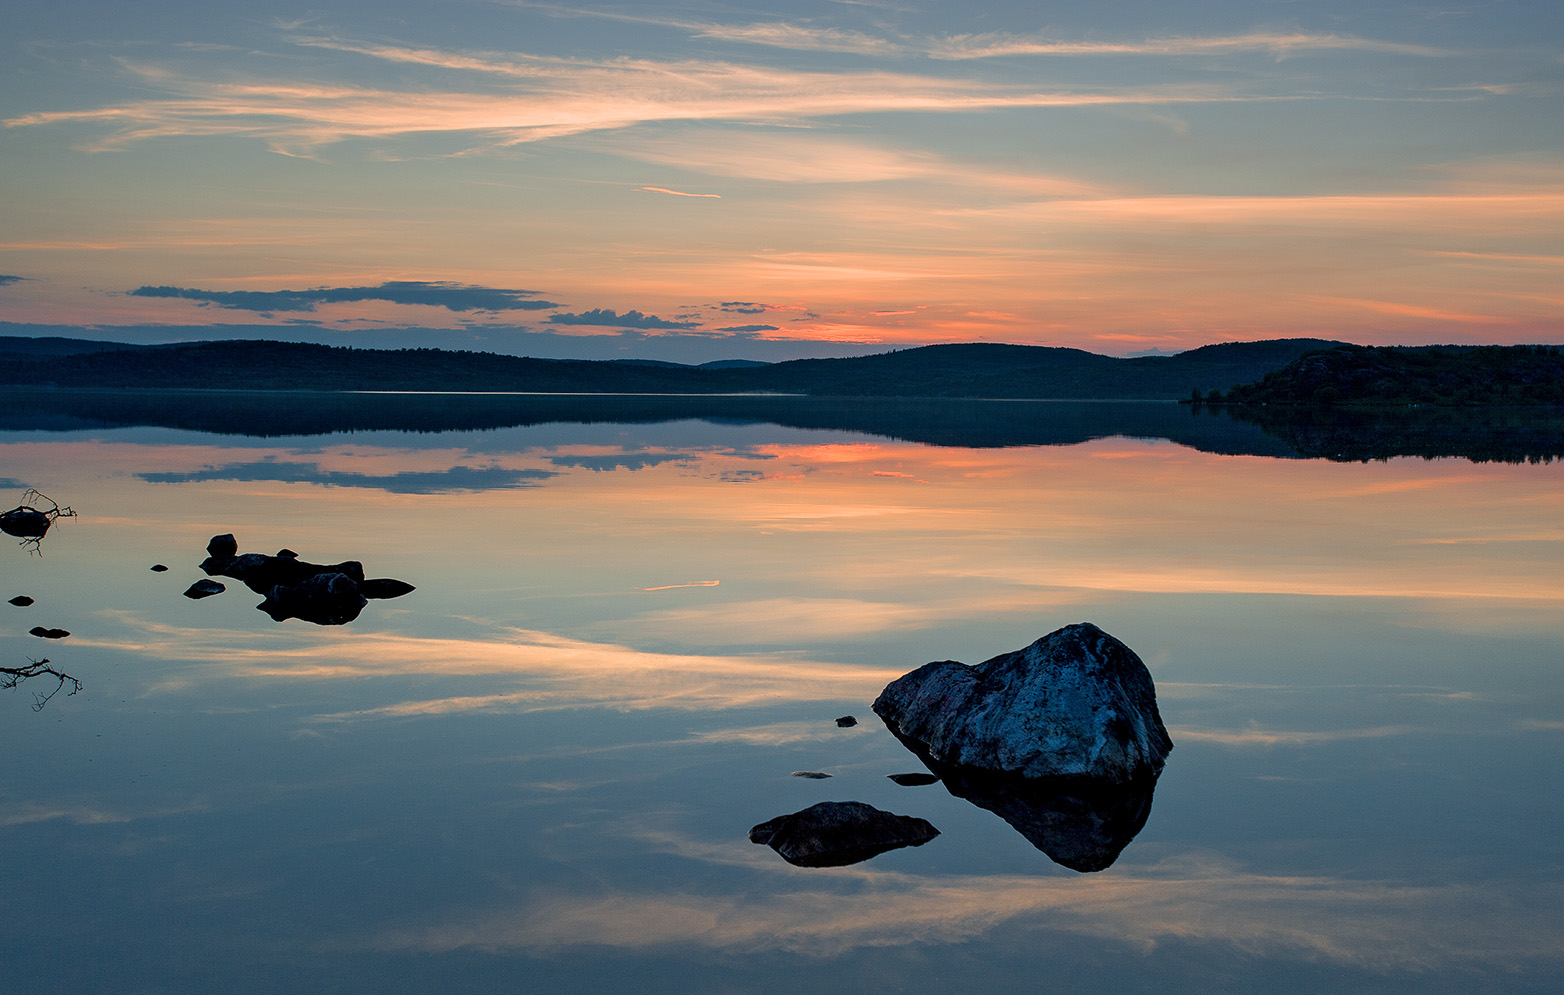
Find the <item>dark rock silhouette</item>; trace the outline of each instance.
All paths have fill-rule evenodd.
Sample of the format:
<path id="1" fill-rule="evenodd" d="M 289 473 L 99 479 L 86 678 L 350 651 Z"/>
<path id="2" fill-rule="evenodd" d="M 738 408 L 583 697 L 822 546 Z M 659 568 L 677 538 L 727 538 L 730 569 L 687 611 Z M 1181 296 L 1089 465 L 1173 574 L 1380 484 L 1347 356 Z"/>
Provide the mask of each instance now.
<path id="1" fill-rule="evenodd" d="M 364 580 L 363 564 L 353 561 L 327 565 L 310 563 L 291 556 L 272 556 L 256 553 L 246 553 L 234 556 L 210 556 L 199 566 L 209 575 L 226 576 L 240 581 L 256 593 L 266 594 L 279 585 L 296 586 L 319 574 L 343 574 L 358 583 Z"/>
<path id="2" fill-rule="evenodd" d="M 974 667 L 951 661 L 930 663 L 890 683 L 872 705 L 874 710 L 898 736 L 915 742 L 939 763 L 1030 777 L 1076 776 L 1123 782 L 1156 777 L 1172 745 L 1157 709 L 1152 679 L 1141 660 L 1123 643 L 1087 622 L 1061 628 L 1023 649 L 1000 655 Z"/>
<path id="3" fill-rule="evenodd" d="M 20 595 L 9 599 L 8 603 L 15 606 L 22 607 L 30 606 L 34 603 L 34 599 L 28 596 Z"/>
<path id="4" fill-rule="evenodd" d="M 183 592 L 185 597 L 197 600 L 222 593 L 227 589 L 224 584 L 204 578 L 195 582 Z"/>
<path id="5" fill-rule="evenodd" d="M 770 846 L 792 865 L 807 867 L 843 866 L 866 860 L 883 852 L 908 846 L 920 846 L 939 835 L 939 831 L 924 819 L 885 812 L 859 801 L 823 802 L 795 813 L 774 818 L 752 828 L 748 835 L 752 842 Z"/>
<path id="6" fill-rule="evenodd" d="M 232 534 L 215 535 L 207 545 L 208 558 L 199 565 L 205 573 L 235 578 L 266 599 L 257 607 L 279 622 L 293 617 L 321 625 L 340 625 L 356 620 L 368 600 L 396 598 L 415 590 L 414 586 L 391 578 L 366 579 L 361 562 L 347 561 L 335 564 L 317 564 L 304 561 L 291 549 L 282 549 L 274 556 L 257 553 L 238 554 L 238 543 Z"/>
<path id="7" fill-rule="evenodd" d="M 841 728 L 847 728 L 856 726 L 858 722 L 855 716 L 849 715 L 838 717 L 835 721 L 837 726 Z"/>
<path id="8" fill-rule="evenodd" d="M 35 539 L 43 537 L 52 523 L 51 519 L 46 514 L 30 507 L 21 506 L 0 514 L 0 530 L 11 536 L 26 539 Z"/>
<path id="9" fill-rule="evenodd" d="M 47 628 L 40 626 L 36 626 L 29 630 L 30 634 L 41 638 L 54 639 L 60 639 L 68 637 L 70 633 L 69 631 L 57 628 Z"/>
<path id="10" fill-rule="evenodd" d="M 170 569 L 166 565 L 159 563 L 151 566 L 150 569 L 153 572 L 166 572 Z"/>
<path id="11" fill-rule="evenodd" d="M 940 782 L 940 778 L 936 775 L 928 773 L 911 772 L 886 775 L 890 780 L 901 786 L 924 786 Z"/>
<path id="12" fill-rule="evenodd" d="M 834 776 L 828 773 L 814 771 L 794 771 L 790 776 L 809 779 L 825 779 Z"/>
<path id="13" fill-rule="evenodd" d="M 279 622 L 291 618 L 297 618 L 320 625 L 341 625 L 356 619 L 367 602 L 356 579 L 343 573 L 317 573 L 296 585 L 277 585 L 272 588 L 265 601 L 258 607 Z"/>
<path id="14" fill-rule="evenodd" d="M 40 551 L 42 540 L 56 521 L 63 517 L 75 517 L 76 513 L 70 507 L 62 508 L 55 502 L 35 489 L 28 489 L 23 494 L 19 507 L 0 513 L 0 532 L 21 539 L 21 545 L 32 547 L 34 551 Z"/>

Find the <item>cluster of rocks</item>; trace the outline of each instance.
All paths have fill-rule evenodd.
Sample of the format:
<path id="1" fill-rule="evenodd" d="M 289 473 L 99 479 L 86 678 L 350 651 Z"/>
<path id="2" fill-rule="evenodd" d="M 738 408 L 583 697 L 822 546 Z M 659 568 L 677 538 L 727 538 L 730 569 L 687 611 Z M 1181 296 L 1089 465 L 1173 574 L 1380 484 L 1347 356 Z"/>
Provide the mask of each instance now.
<path id="1" fill-rule="evenodd" d="M 897 784 L 909 786 L 942 782 L 951 794 L 995 813 L 1056 862 L 1083 873 L 1108 868 L 1146 823 L 1156 781 L 1173 746 L 1158 712 L 1152 680 L 1143 662 L 1126 645 L 1088 622 L 1056 630 L 1025 648 L 970 666 L 947 660 L 926 665 L 888 684 L 872 706 L 890 730 L 932 772 L 888 775 Z M 754 826 L 750 840 L 770 845 L 791 863 L 808 867 L 841 866 L 899 847 L 921 845 L 939 833 L 924 820 L 887 813 L 860 802 L 828 802 Z"/>
<path id="2" fill-rule="evenodd" d="M 257 607 L 279 622 L 293 617 L 321 625 L 343 625 L 356 619 L 369 600 L 400 597 L 416 589 L 403 581 L 386 578 L 366 578 L 361 562 L 345 561 L 335 564 L 316 564 L 301 560 L 296 552 L 286 548 L 273 555 L 240 552 L 233 534 L 214 535 L 207 547 L 208 557 L 199 565 L 208 576 L 223 576 L 238 580 L 266 599 Z M 208 580 L 194 583 L 184 594 L 196 600 L 225 591 L 223 584 Z"/>

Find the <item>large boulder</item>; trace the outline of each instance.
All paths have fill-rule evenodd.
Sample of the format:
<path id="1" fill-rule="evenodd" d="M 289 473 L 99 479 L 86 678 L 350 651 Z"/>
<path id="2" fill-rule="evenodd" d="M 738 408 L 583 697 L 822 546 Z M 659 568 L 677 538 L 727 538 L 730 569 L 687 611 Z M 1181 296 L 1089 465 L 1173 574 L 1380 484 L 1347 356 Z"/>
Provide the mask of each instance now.
<path id="1" fill-rule="evenodd" d="M 752 828 L 748 835 L 752 842 L 770 846 L 791 864 L 807 867 L 842 866 L 862 861 L 889 850 L 910 846 L 920 846 L 939 835 L 939 831 L 924 819 L 890 813 L 861 802 L 821 802 L 795 813 L 774 818 Z"/>
<path id="2" fill-rule="evenodd" d="M 918 745 L 936 762 L 1029 777 L 1085 777 L 1114 783 L 1157 777 L 1173 745 L 1159 716 L 1151 676 L 1142 662 L 1126 645 L 1088 622 L 1064 627 L 1021 649 L 972 666 L 950 661 L 930 663 L 889 684 L 871 707 L 897 735 Z"/>

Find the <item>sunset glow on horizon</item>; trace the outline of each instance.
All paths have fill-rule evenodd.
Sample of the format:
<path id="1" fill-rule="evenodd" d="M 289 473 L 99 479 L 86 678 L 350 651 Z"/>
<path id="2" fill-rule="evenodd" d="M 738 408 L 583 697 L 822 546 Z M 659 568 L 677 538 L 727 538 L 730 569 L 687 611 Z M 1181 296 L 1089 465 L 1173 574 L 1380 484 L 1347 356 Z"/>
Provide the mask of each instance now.
<path id="1" fill-rule="evenodd" d="M 1115 355 L 1179 351 L 1214 342 L 1309 336 L 1376 344 L 1564 342 L 1564 134 L 1557 109 L 1564 73 L 1559 15 L 1550 5 L 1406 5 L 1382 12 L 1345 4 L 1052 7 L 791 0 L 783 5 L 486 3 L 334 5 L 326 12 L 271 3 L 232 12 L 168 0 L 132 9 L 94 2 L 12 12 L 0 101 L 0 335 L 56 335 L 138 342 L 263 337 L 380 347 L 435 346 L 571 358 L 768 359 L 861 354 L 930 343 L 984 341 L 1067 346 Z"/>

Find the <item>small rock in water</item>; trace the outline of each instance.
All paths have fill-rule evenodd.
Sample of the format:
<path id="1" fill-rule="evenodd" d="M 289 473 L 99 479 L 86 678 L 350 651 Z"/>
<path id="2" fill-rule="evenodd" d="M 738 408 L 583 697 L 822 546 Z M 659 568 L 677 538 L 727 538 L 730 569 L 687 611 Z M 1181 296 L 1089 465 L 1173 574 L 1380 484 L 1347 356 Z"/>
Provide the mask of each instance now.
<path id="1" fill-rule="evenodd" d="M 170 569 L 166 565 L 159 563 L 151 566 L 150 569 L 153 572 L 166 572 Z"/>
<path id="2" fill-rule="evenodd" d="M 9 599 L 8 603 L 20 607 L 26 607 L 34 604 L 34 599 L 28 596 L 20 595 Z"/>
<path id="3" fill-rule="evenodd" d="M 183 594 L 188 598 L 196 600 L 223 593 L 227 588 L 221 583 L 204 578 L 193 583 Z"/>
<path id="4" fill-rule="evenodd" d="M 939 831 L 924 819 L 885 812 L 859 801 L 823 802 L 798 812 L 774 818 L 751 828 L 748 838 L 754 843 L 770 846 L 792 865 L 808 867 L 827 867 L 853 864 L 890 850 L 910 846 L 920 846 L 939 835 Z"/>
<path id="5" fill-rule="evenodd" d="M 836 725 L 841 728 L 855 727 L 858 723 L 856 718 L 850 714 L 836 719 Z"/>
<path id="6" fill-rule="evenodd" d="M 936 783 L 941 779 L 937 776 L 929 773 L 912 772 L 886 775 L 893 782 L 901 786 L 922 786 Z"/>
<path id="7" fill-rule="evenodd" d="M 828 773 L 814 771 L 794 771 L 790 776 L 811 779 L 825 779 L 834 776 Z"/>
<path id="8" fill-rule="evenodd" d="M 0 514 L 0 530 L 11 536 L 27 539 L 43 538 L 53 521 L 47 514 L 30 507 L 23 506 Z"/>
<path id="9" fill-rule="evenodd" d="M 69 636 L 70 632 L 66 630 L 55 628 L 45 628 L 40 625 L 29 630 L 30 634 L 41 638 L 56 639 L 64 638 Z"/>
<path id="10" fill-rule="evenodd" d="M 233 534 L 223 534 L 212 537 L 206 548 L 209 556 L 216 558 L 232 558 L 238 555 L 237 541 Z"/>

